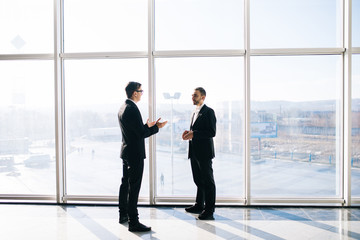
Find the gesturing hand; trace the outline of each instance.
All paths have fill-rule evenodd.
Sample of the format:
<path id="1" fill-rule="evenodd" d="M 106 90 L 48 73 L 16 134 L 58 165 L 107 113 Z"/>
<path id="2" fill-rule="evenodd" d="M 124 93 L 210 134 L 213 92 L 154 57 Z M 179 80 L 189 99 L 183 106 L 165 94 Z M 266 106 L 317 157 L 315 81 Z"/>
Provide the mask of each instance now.
<path id="1" fill-rule="evenodd" d="M 160 118 L 161 119 L 160 117 L 155 123 L 158 127 L 158 128 L 162 128 L 166 125 L 168 121 L 162 122 L 160 122 Z"/>
<path id="2" fill-rule="evenodd" d="M 145 124 L 147 124 L 149 128 L 153 126 L 157 123 L 157 121 L 149 122 L 149 119 L 147 119 L 147 123 Z"/>

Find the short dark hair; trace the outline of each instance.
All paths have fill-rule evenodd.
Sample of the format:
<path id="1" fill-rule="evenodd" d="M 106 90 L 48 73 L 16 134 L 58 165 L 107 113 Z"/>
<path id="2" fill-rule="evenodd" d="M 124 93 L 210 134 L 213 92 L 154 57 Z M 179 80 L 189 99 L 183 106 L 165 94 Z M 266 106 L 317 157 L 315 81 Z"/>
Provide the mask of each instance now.
<path id="1" fill-rule="evenodd" d="M 202 96 L 206 96 L 206 92 L 204 88 L 200 87 L 195 88 L 196 91 L 199 91 Z"/>
<path id="2" fill-rule="evenodd" d="M 141 86 L 141 84 L 137 82 L 132 82 L 132 81 L 128 83 L 125 89 L 127 97 L 130 98 L 131 98 L 134 92 L 134 91 L 138 90 Z"/>

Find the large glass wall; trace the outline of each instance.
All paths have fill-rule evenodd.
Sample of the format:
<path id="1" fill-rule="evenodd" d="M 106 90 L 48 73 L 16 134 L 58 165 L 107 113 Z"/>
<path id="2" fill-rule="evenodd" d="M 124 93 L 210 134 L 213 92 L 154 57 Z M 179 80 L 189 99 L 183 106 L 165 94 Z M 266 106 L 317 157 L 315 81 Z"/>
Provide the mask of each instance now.
<path id="1" fill-rule="evenodd" d="M 118 111 L 126 99 L 125 87 L 127 82 L 132 81 L 141 82 L 145 91 L 142 100 L 138 104 L 145 122 L 148 117 L 148 67 L 146 58 L 138 59 L 131 58 L 125 59 L 101 59 L 103 55 L 99 54 L 100 59 L 86 58 L 80 54 L 78 60 L 66 60 L 64 64 L 65 86 L 66 144 L 66 169 L 67 195 L 117 196 L 122 176 L 122 162 L 120 158 L 121 134 L 117 116 Z M 114 0 L 96 1 L 68 1 L 64 0 L 64 53 L 82 53 L 146 51 L 148 46 L 148 6 L 146 0 L 135 0 L 118 1 Z M 148 199 L 149 193 L 149 161 L 145 161 L 144 176 L 140 196 Z M 149 148 L 147 142 L 147 153 Z"/>
<path id="2" fill-rule="evenodd" d="M 355 47 L 359 48 L 360 46 L 360 31 L 358 30 L 360 27 L 360 0 L 352 0 L 352 46 Z"/>
<path id="3" fill-rule="evenodd" d="M 296 0 L 289 1 L 287 0 L 277 0 L 273 1 L 263 0 L 251 0 L 250 4 L 251 44 L 251 48 L 314 48 L 341 47 L 340 19 L 341 13 L 341 1 L 337 0 L 314 0 L 310 1 Z"/>
<path id="4" fill-rule="evenodd" d="M 341 76 L 341 56 L 283 56 L 271 57 L 252 57 L 251 62 L 251 186 L 252 196 L 296 196 L 300 197 L 309 196 L 339 196 L 339 175 L 340 171 L 339 164 L 339 107 L 340 94 L 339 87 Z"/>
<path id="5" fill-rule="evenodd" d="M 340 125 L 341 68 L 342 64 L 341 57 L 334 55 L 318 56 L 314 55 L 304 56 L 300 48 L 333 48 L 342 46 L 340 29 L 341 23 L 340 1 L 333 0 L 329 1 L 318 0 L 312 1 L 288 1 L 284 0 L 276 1 L 255 0 L 251 1 L 250 20 L 250 47 L 256 49 L 274 49 L 274 56 L 252 56 L 250 67 L 250 95 L 251 99 L 250 116 L 251 135 L 250 158 L 251 169 L 250 188 L 252 197 L 310 197 L 340 196 L 340 182 L 341 164 L 339 131 Z M 284 56 L 291 48 L 301 55 Z"/>
<path id="6" fill-rule="evenodd" d="M 217 197 L 243 197 L 243 140 L 243 123 L 244 119 L 243 98 L 243 57 L 234 57 L 232 58 L 168 58 L 156 59 L 157 101 L 157 115 L 169 121 L 168 125 L 157 136 L 157 156 L 156 160 L 157 184 L 157 190 L 158 196 L 195 196 L 196 189 L 192 176 L 190 162 L 188 158 L 188 141 L 183 141 L 181 137 L 184 130 L 189 130 L 191 115 L 194 108 L 191 98 L 195 88 L 201 86 L 205 88 L 207 95 L 204 103 L 214 109 L 217 119 L 217 131 L 214 140 L 216 155 L 213 161 L 214 176 L 217 187 Z"/>
<path id="7" fill-rule="evenodd" d="M 216 49 L 243 49 L 244 43 L 244 33 L 243 29 L 244 17 L 243 13 L 244 5 L 244 0 L 214 0 L 210 1 L 206 0 L 178 1 L 173 1 L 155 0 L 155 50 L 193 50 Z"/>
<path id="8" fill-rule="evenodd" d="M 0 194 L 31 194 L 54 195 L 56 191 L 55 179 L 55 161 L 54 112 L 53 69 L 53 62 L 44 60 L 40 61 L 24 60 L 26 61 L 0 61 L 0 176 Z"/>
<path id="9" fill-rule="evenodd" d="M 0 194 L 20 195 L 24 194 L 39 195 L 55 195 L 56 191 L 55 152 L 54 105 L 54 72 L 53 61 L 46 59 L 41 60 L 26 58 L 30 60 L 19 59 L 13 61 L 12 54 L 41 54 L 53 52 L 53 1 L 37 0 L 33 1 L 21 0 L 8 1 L 0 0 L 0 27 L 1 31 L 0 44 Z"/>
<path id="10" fill-rule="evenodd" d="M 352 112 L 352 130 L 351 134 L 352 138 L 351 155 L 351 184 L 352 196 L 356 198 L 360 198 L 360 188 L 359 190 L 360 182 L 360 31 L 358 30 L 360 27 L 360 0 L 352 0 L 352 44 L 354 48 L 357 48 L 356 54 L 352 54 L 352 104 L 351 108 Z"/>
<path id="11" fill-rule="evenodd" d="M 54 0 L 0 0 L 0 27 L 2 31 L 0 48 L 0 198 L 28 194 L 49 199 L 48 195 L 59 195 L 60 202 L 85 201 L 95 198 L 116 202 L 122 171 L 122 162 L 120 158 L 121 134 L 117 117 L 118 110 L 126 98 L 124 88 L 128 81 L 140 81 L 145 92 L 139 106 L 144 122 L 150 117 L 154 120 L 159 117 L 170 122 L 150 141 L 146 140 L 147 155 L 140 197 L 154 203 L 170 199 L 178 202 L 195 196 L 195 187 L 187 154 L 189 144 L 181 139 L 182 132 L 189 128 L 191 114 L 194 109 L 191 98 L 194 88 L 201 86 L 208 92 L 205 103 L 214 109 L 217 117 L 217 133 L 214 139 L 216 156 L 213 162 L 218 202 L 251 203 L 287 197 L 294 199 L 307 198 L 312 203 L 328 203 L 326 199 L 342 202 L 347 174 L 344 168 L 342 150 L 344 139 L 342 112 L 346 108 L 342 93 L 346 66 L 343 38 L 348 31 L 343 23 L 345 0 L 211 0 L 174 1 L 168 0 L 103 0 Z M 359 32 L 360 0 L 352 0 L 352 105 L 351 160 L 352 198 L 360 198 L 359 145 L 359 102 L 360 37 Z"/>
<path id="12" fill-rule="evenodd" d="M 126 99 L 125 88 L 127 82 L 131 80 L 146 79 L 147 75 L 147 61 L 143 59 L 128 59 L 124 60 L 65 60 L 66 73 L 65 94 L 66 138 L 66 150 L 67 194 L 72 195 L 99 195 L 112 196 L 117 194 L 122 174 L 122 162 L 120 158 L 121 134 L 117 116 L 118 111 Z M 144 95 L 139 104 L 145 123 L 148 115 L 147 107 L 148 91 L 147 83 L 143 82 Z M 148 196 L 148 161 L 146 161 L 145 172 L 141 196 Z"/>
<path id="13" fill-rule="evenodd" d="M 64 0 L 64 30 L 65 52 L 106 52 L 129 51 L 142 51 L 147 50 L 148 39 L 147 36 L 148 32 L 147 11 L 147 0 L 104 0 L 100 1 L 96 0 L 80 0 L 74 1 L 68 0 Z"/>
<path id="14" fill-rule="evenodd" d="M 1 31 L 0 46 L 0 54 L 39 53 L 49 53 L 53 52 L 53 6 L 53 1 L 43 0 L 0 0 L 0 27 Z"/>
<path id="15" fill-rule="evenodd" d="M 155 51 L 165 50 L 170 51 L 168 58 L 155 58 L 156 110 L 158 117 L 162 117 L 169 121 L 169 125 L 156 136 L 156 188 L 158 197 L 194 197 L 196 193 L 196 188 L 193 181 L 188 153 L 188 142 L 181 139 L 181 133 L 190 127 L 191 114 L 194 108 L 192 104 L 191 95 L 196 87 L 204 87 L 207 92 L 205 103 L 215 110 L 217 121 L 217 131 L 215 139 L 216 156 L 213 161 L 214 175 L 217 186 L 217 197 L 243 197 L 243 186 L 244 178 L 242 172 L 244 160 L 243 155 L 244 138 L 242 125 L 244 120 L 244 71 L 244 62 L 243 57 L 204 57 L 200 58 L 192 57 L 179 58 L 172 55 L 171 51 L 183 51 L 191 54 L 193 50 L 200 50 L 204 52 L 208 50 L 239 50 L 244 48 L 244 0 L 213 1 L 199 0 L 185 2 L 179 1 L 155 1 Z"/>
<path id="16" fill-rule="evenodd" d="M 352 184 L 351 182 L 352 190 L 352 195 L 355 197 L 360 197 L 360 138 L 360 54 L 354 54 L 352 58 L 353 65 L 352 84 L 352 134 L 351 132 L 352 138 L 352 143 L 351 152 L 352 150 L 351 158 L 351 162 L 352 172 L 351 170 L 352 178 Z"/>

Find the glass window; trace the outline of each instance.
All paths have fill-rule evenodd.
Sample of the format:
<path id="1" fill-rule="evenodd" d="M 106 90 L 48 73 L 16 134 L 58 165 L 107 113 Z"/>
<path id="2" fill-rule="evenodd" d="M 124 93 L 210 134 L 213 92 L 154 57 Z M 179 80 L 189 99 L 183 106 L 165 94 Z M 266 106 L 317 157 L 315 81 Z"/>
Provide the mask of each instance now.
<path id="1" fill-rule="evenodd" d="M 120 1 L 116 0 L 84 0 L 72 1 L 64 0 L 64 48 L 65 52 L 96 52 L 119 51 L 146 51 L 148 47 L 148 9 L 147 0 L 124 0 Z"/>
<path id="2" fill-rule="evenodd" d="M 300 197 L 339 196 L 339 178 L 340 174 L 339 153 L 339 107 L 341 75 L 341 56 L 283 56 L 279 57 L 251 57 L 251 192 L 252 196 L 285 196 Z"/>
<path id="3" fill-rule="evenodd" d="M 65 100 L 66 106 L 66 162 L 68 195 L 106 195 L 117 196 L 122 176 L 122 160 L 120 159 L 121 135 L 117 114 L 119 109 L 126 99 L 125 86 L 130 81 L 136 81 L 141 82 L 145 91 L 142 100 L 138 104 L 145 122 L 148 117 L 147 59 L 127 59 L 123 60 L 65 60 L 66 90 Z M 148 197 L 148 161 L 145 161 L 145 167 L 141 195 Z"/>
<path id="4" fill-rule="evenodd" d="M 341 22 L 341 6 L 340 8 L 341 1 L 337 0 L 313 0 L 309 1 L 297 0 L 288 1 L 290 0 L 253 0 L 250 4 L 251 12 L 250 10 L 251 48 L 292 48 L 341 47 L 341 32 L 339 31 Z"/>
<path id="5" fill-rule="evenodd" d="M 360 0 L 352 0 L 352 46 L 355 47 L 360 47 L 360 7 Z"/>
<path id="6" fill-rule="evenodd" d="M 0 194 L 39 194 L 54 195 L 56 191 L 55 176 L 55 144 L 54 135 L 55 131 L 54 108 L 54 86 L 53 61 L 0 61 L 0 170 Z"/>
<path id="7" fill-rule="evenodd" d="M 0 0 L 0 27 L 1 31 L 0 44 L 0 53 L 5 54 L 44 53 L 51 53 L 54 51 L 53 46 L 53 37 L 54 33 L 53 28 L 54 24 L 53 23 L 53 1 L 43 0 Z"/>
<path id="8" fill-rule="evenodd" d="M 352 188 L 352 195 L 355 197 L 360 197 L 360 55 L 354 53 L 352 60 L 353 67 L 352 68 L 353 73 L 352 74 L 352 145 L 351 152 L 352 150 L 351 158 L 352 174 L 351 178 L 352 182 L 351 184 Z"/>
<path id="9" fill-rule="evenodd" d="M 244 29 L 243 24 L 244 15 L 243 10 L 243 0 L 211 0 L 171 1 L 159 0 L 155 0 L 155 46 L 156 50 L 183 50 L 206 49 L 244 49 L 243 34 Z"/>
<path id="10" fill-rule="evenodd" d="M 244 120 L 243 99 L 243 57 L 231 57 L 227 58 L 161 58 L 155 60 L 156 72 L 156 90 L 157 116 L 169 121 L 156 137 L 156 168 L 157 196 L 187 196 L 196 197 L 196 188 L 193 181 L 190 163 L 188 159 L 188 142 L 182 140 L 181 136 L 184 130 L 189 130 L 191 115 L 194 108 L 192 101 L 192 95 L 196 87 L 203 87 L 207 93 L 205 104 L 214 109 L 217 119 L 217 131 L 214 140 L 216 156 L 213 160 L 213 167 L 218 197 L 231 196 L 241 197 L 243 193 L 243 130 L 242 125 Z"/>

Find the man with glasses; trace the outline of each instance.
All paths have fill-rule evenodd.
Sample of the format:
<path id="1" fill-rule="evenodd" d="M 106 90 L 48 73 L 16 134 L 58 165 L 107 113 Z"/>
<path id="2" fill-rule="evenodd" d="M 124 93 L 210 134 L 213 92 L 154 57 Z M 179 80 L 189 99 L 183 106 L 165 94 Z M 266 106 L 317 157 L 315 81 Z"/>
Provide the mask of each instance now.
<path id="1" fill-rule="evenodd" d="M 141 114 L 137 106 L 137 104 L 141 99 L 143 92 L 141 88 L 141 84 L 137 82 L 129 82 L 125 89 L 127 97 L 128 98 L 121 107 L 118 114 L 118 118 L 122 134 L 122 144 L 120 157 L 123 161 L 123 176 L 119 191 L 119 223 L 129 222 L 129 231 L 136 232 L 141 232 L 150 231 L 152 227 L 147 227 L 139 222 L 137 206 L 142 179 L 144 166 L 145 152 L 145 138 L 157 133 L 160 128 L 164 127 L 167 122 L 159 122 L 160 118 L 156 121 L 150 123 L 148 119 L 146 124 L 143 124 Z"/>
<path id="2" fill-rule="evenodd" d="M 216 117 L 213 109 L 204 104 L 206 93 L 205 89 L 201 87 L 197 87 L 192 96 L 193 104 L 197 107 L 193 113 L 191 121 L 190 130 L 186 130 L 182 135 L 182 140 L 189 140 L 189 148 L 188 157 L 190 160 L 194 183 L 197 187 L 196 201 L 194 205 L 184 209 L 188 212 L 193 213 L 200 213 L 197 219 L 204 220 L 214 220 L 213 214 L 215 209 L 216 188 L 213 173 L 212 160 L 215 156 L 213 138 L 216 134 Z"/>

